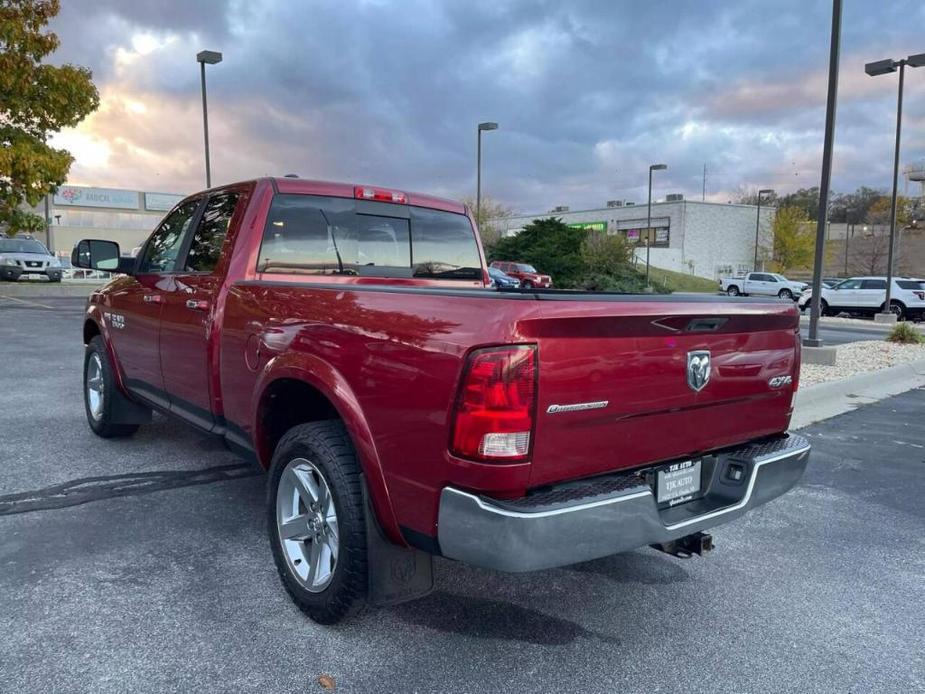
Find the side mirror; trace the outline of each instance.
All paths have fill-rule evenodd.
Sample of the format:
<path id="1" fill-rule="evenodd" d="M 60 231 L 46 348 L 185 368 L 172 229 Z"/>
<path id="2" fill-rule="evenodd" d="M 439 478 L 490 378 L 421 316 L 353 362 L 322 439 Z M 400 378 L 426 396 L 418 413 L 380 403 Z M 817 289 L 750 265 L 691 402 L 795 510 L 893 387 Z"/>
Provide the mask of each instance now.
<path id="1" fill-rule="evenodd" d="M 134 259 L 121 259 L 119 245 L 113 241 L 101 240 L 85 240 L 78 241 L 72 251 L 71 258 L 72 265 L 78 268 L 130 274 L 134 264 Z"/>

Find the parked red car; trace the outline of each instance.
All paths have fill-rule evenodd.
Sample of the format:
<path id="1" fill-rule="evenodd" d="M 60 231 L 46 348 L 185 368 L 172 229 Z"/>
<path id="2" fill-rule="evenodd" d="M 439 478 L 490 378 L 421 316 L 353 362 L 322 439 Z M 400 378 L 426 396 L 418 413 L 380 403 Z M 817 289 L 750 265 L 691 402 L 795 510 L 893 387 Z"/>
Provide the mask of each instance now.
<path id="1" fill-rule="evenodd" d="M 580 562 L 649 545 L 677 555 L 700 553 L 712 545 L 704 531 L 775 498 L 799 481 L 810 449 L 805 438 L 787 433 L 799 372 L 799 317 L 795 306 L 770 300 L 547 292 L 503 292 L 491 289 L 471 215 L 459 203 L 395 190 L 275 177 L 221 187 L 187 197 L 166 216 L 135 258 L 122 258 L 115 242 L 86 240 L 74 247 L 74 266 L 121 273 L 90 296 L 83 327 L 85 408 L 90 428 L 102 438 L 132 435 L 157 409 L 214 435 L 268 470 L 267 521 L 272 551 L 282 582 L 298 606 L 318 622 L 336 622 L 365 600 L 386 605 L 426 594 L 433 587 L 433 555 L 506 571 L 534 570 Z"/>
<path id="2" fill-rule="evenodd" d="M 500 270 L 506 274 L 519 280 L 523 288 L 548 288 L 552 287 L 552 280 L 549 275 L 541 274 L 531 265 L 525 263 L 521 263 L 502 261 L 493 261 L 490 266 Z"/>

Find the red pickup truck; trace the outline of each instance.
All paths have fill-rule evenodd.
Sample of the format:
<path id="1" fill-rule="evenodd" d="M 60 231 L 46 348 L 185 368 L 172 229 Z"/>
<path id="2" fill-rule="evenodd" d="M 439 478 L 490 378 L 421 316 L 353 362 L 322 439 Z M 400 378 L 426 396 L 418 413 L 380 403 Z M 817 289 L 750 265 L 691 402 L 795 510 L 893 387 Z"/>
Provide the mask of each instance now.
<path id="1" fill-rule="evenodd" d="M 799 480 L 809 457 L 806 439 L 787 433 L 799 371 L 798 313 L 794 305 L 764 300 L 491 289 L 472 216 L 457 202 L 380 188 L 272 177 L 213 189 L 184 199 L 166 216 L 135 258 L 124 258 L 113 241 L 84 240 L 74 248 L 73 265 L 120 273 L 90 297 L 83 326 L 85 403 L 89 426 L 101 437 L 129 436 L 158 409 L 219 437 L 269 470 L 267 514 L 271 547 L 283 584 L 300 607 L 318 622 L 336 622 L 365 601 L 378 605 L 409 599 L 431 590 L 433 555 L 505 571 L 528 571 L 571 564 L 650 545 L 682 557 L 711 548 L 707 530 L 787 491 Z"/>

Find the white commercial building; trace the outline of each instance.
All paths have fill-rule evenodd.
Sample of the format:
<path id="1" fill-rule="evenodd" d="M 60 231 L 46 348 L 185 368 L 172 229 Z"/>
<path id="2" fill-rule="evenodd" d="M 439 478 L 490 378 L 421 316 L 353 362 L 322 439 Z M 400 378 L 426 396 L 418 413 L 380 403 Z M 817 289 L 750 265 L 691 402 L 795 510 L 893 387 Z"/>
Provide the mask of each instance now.
<path id="1" fill-rule="evenodd" d="M 535 219 L 553 217 L 561 218 L 566 224 L 622 234 L 637 244 L 636 257 L 645 263 L 646 243 L 650 244 L 650 264 L 654 267 L 715 279 L 730 274 L 753 270 L 755 252 L 756 224 L 758 229 L 759 264 L 770 255 L 775 208 L 762 206 L 759 220 L 757 207 L 752 205 L 725 204 L 677 199 L 681 196 L 669 196 L 669 200 L 651 203 L 651 226 L 647 228 L 647 205 L 627 205 L 615 200 L 602 208 L 577 211 L 561 208 L 548 212 L 496 220 L 492 223 L 505 235 L 514 234 Z"/>
<path id="2" fill-rule="evenodd" d="M 47 209 L 49 234 L 38 233 L 37 237 L 46 242 L 50 250 L 60 255 L 68 255 L 76 242 L 83 238 L 94 238 L 116 241 L 124 253 L 128 253 L 146 239 L 169 210 L 185 196 L 179 194 L 69 185 L 63 185 L 52 195 L 31 210 L 45 219 Z"/>

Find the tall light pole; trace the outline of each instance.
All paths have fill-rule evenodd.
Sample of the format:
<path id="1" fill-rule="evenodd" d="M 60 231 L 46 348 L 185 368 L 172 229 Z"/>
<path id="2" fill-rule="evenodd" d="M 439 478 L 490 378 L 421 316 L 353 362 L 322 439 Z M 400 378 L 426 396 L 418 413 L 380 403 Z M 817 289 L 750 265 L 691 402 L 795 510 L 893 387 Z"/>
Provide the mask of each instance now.
<path id="1" fill-rule="evenodd" d="M 832 159 L 837 101 L 842 5 L 842 0 L 833 0 L 827 99 L 820 192 L 817 219 L 809 335 L 803 344 L 809 347 L 822 347 L 822 341 L 818 336 L 818 323 L 821 310 L 821 293 L 826 223 L 828 215 L 828 205 L 831 180 Z"/>
<path id="2" fill-rule="evenodd" d="M 220 52 L 204 50 L 199 52 L 196 57 L 201 67 L 201 84 L 203 115 L 205 154 L 206 187 L 211 189 L 211 178 L 209 144 L 208 125 L 205 64 L 216 64 L 222 61 L 223 56 Z"/>
<path id="3" fill-rule="evenodd" d="M 755 245 L 753 271 L 758 272 L 757 262 L 758 264 L 759 237 L 761 201 L 763 195 L 770 195 L 774 193 L 774 189 L 762 189 L 758 191 L 755 240 Z"/>
<path id="4" fill-rule="evenodd" d="M 647 226 L 646 235 L 647 240 L 646 249 L 646 289 L 650 287 L 649 281 L 650 267 L 650 250 L 653 240 L 652 236 L 651 219 L 652 189 L 652 175 L 654 170 L 665 170 L 668 168 L 666 164 L 654 164 L 649 166 L 648 182 Z"/>
<path id="5" fill-rule="evenodd" d="M 499 125 L 495 122 L 483 122 L 478 124 L 477 133 L 477 180 L 476 203 L 476 225 L 481 223 L 480 209 L 481 199 L 481 139 L 483 131 L 497 130 Z"/>
<path id="6" fill-rule="evenodd" d="M 910 56 L 900 60 L 887 59 L 865 64 L 865 72 L 870 76 L 878 76 L 894 72 L 899 67 L 896 125 L 892 193 L 891 198 L 890 231 L 888 251 L 886 294 L 884 305 L 884 313 L 892 313 L 891 306 L 891 296 L 894 260 L 894 249 L 896 228 L 898 175 L 900 151 L 904 78 L 905 68 L 907 64 L 912 67 L 920 67 L 925 64 L 925 53 Z"/>

